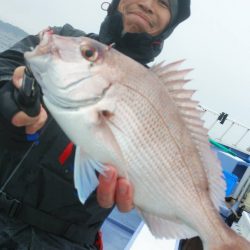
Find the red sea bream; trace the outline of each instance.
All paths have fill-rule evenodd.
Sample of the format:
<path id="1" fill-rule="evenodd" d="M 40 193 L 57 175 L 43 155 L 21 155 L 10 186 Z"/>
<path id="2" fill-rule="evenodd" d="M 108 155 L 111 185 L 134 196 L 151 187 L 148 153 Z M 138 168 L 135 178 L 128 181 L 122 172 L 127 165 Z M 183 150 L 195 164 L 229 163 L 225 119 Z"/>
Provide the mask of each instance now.
<path id="1" fill-rule="evenodd" d="M 103 175 L 105 168 L 101 163 L 108 163 L 117 167 L 120 176 L 127 177 L 135 188 L 134 203 L 153 235 L 159 238 L 189 238 L 197 235 L 201 237 L 205 250 L 245 250 L 250 249 L 250 243 L 238 235 L 225 225 L 218 212 L 220 204 L 224 199 L 225 185 L 220 164 L 211 150 L 208 141 L 207 131 L 203 126 L 197 102 L 191 99 L 193 91 L 183 88 L 186 82 L 185 77 L 189 70 L 179 70 L 180 62 L 164 65 L 159 64 L 149 69 L 143 66 L 112 48 L 96 41 L 85 37 L 74 38 L 55 35 L 48 31 L 43 33 L 40 44 L 32 51 L 25 54 L 25 58 L 42 89 L 44 102 L 54 118 L 72 141 L 77 145 L 74 175 L 75 184 L 81 201 L 84 202 L 89 193 L 95 189 L 98 184 L 95 169 Z"/>

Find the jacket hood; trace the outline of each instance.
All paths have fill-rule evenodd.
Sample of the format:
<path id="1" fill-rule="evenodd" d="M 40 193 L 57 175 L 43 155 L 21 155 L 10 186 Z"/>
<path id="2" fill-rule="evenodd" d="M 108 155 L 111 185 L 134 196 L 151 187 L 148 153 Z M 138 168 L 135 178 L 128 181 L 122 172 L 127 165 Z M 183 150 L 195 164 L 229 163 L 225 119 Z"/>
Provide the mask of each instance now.
<path id="1" fill-rule="evenodd" d="M 161 51 L 163 47 L 164 40 L 170 36 L 170 35 L 179 24 L 190 16 L 190 0 L 169 0 L 171 14 L 171 18 L 170 23 L 162 33 L 156 36 L 152 36 L 146 33 L 127 33 L 123 34 L 123 24 L 122 17 L 121 13 L 117 10 L 120 0 L 113 0 L 110 4 L 107 13 L 108 13 L 101 25 L 99 35 L 99 40 L 104 43 L 107 44 L 115 43 L 115 48 L 126 55 L 143 64 L 146 64 L 154 60 L 154 59 Z"/>

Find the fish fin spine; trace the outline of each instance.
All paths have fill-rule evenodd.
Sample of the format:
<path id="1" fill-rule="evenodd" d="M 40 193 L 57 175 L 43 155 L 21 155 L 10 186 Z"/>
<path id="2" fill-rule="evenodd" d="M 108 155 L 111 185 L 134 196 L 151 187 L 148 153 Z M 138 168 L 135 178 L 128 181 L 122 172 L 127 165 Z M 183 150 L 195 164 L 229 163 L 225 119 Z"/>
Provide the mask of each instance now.
<path id="1" fill-rule="evenodd" d="M 188 129 L 199 153 L 205 170 L 208 178 L 209 186 L 209 190 L 210 196 L 216 208 L 219 209 L 220 204 L 224 201 L 226 187 L 225 182 L 223 178 L 222 169 L 221 165 L 214 152 L 211 151 L 208 140 L 208 130 L 204 126 L 204 122 L 201 118 L 202 112 L 199 107 L 199 102 L 191 99 L 195 91 L 193 90 L 184 89 L 185 85 L 190 81 L 185 78 L 192 69 L 179 69 L 180 65 L 183 63 L 183 59 L 179 61 L 165 65 L 163 63 L 153 66 L 152 71 L 159 77 L 166 89 L 166 90 L 178 108 L 178 110 Z"/>

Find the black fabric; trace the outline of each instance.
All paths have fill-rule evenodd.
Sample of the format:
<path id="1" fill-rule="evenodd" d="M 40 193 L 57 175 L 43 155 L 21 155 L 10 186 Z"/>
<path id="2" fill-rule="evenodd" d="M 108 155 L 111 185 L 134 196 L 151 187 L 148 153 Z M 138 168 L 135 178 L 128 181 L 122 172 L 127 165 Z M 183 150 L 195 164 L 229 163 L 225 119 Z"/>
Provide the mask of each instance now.
<path id="1" fill-rule="evenodd" d="M 22 86 L 19 88 L 15 88 L 14 91 L 14 98 L 16 103 L 20 110 L 24 111 L 28 116 L 33 117 L 37 116 L 40 112 L 41 100 L 41 90 L 39 85 L 35 79 L 29 67 L 25 67 L 22 83 Z"/>
<path id="2" fill-rule="evenodd" d="M 232 170 L 232 174 L 236 175 L 238 177 L 239 181 L 241 180 L 246 171 L 248 167 L 248 166 L 238 163 L 235 167 L 233 171 Z"/>
<path id="3" fill-rule="evenodd" d="M 122 35 L 123 26 L 121 13 L 117 11 L 113 14 L 107 16 L 101 26 L 99 34 L 99 39 L 102 43 L 109 44 L 115 43 L 114 48 L 132 58 L 140 63 L 145 64 L 151 62 L 154 58 L 156 56 L 161 52 L 162 48 L 162 44 L 154 43 L 154 39 L 150 35 L 142 33 L 126 33 Z"/>
<path id="4" fill-rule="evenodd" d="M 22 150 L 27 149 L 30 144 L 31 143 L 26 140 L 25 128 L 23 127 L 16 127 L 11 124 L 10 120 L 9 120 L 5 119 L 0 113 L 0 150 L 2 150 L 6 149 L 11 151 Z M 12 113 L 13 115 L 19 110 L 14 108 Z M 0 110 L 1 109 L 5 106 L 0 106 Z M 12 116 L 9 116 L 9 119 L 11 119 Z M 0 93 L 0 100 L 2 96 Z M 0 152 L 1 155 L 4 152 Z"/>
<path id="5" fill-rule="evenodd" d="M 11 205 L 9 211 L 9 216 L 13 216 L 19 218 L 26 223 L 35 227 L 81 244 L 91 243 L 94 244 L 97 233 L 106 217 L 107 217 L 111 210 L 99 208 L 94 192 L 83 206 L 79 201 L 76 190 L 73 185 L 73 172 L 72 174 L 73 154 L 62 167 L 58 160 L 58 157 L 63 149 L 68 145 L 69 141 L 58 127 L 54 120 L 50 120 L 50 124 L 46 128 L 40 139 L 40 143 L 34 147 L 29 156 L 24 160 L 20 170 L 16 172 L 11 181 L 4 189 L 10 198 L 14 198 L 20 202 L 16 207 Z M 0 177 L 2 186 L 20 161 L 23 156 L 23 151 L 17 151 L 16 153 L 1 149 L 2 155 L 0 163 Z M 6 209 L 1 212 L 7 214 Z M 4 207 L 0 202 L 0 207 Z M 36 214 L 36 210 L 41 212 Z"/>
<path id="6" fill-rule="evenodd" d="M 9 220 L 23 222 L 27 228 L 27 232 L 33 234 L 35 229 L 37 237 L 42 232 L 50 237 L 57 237 L 63 241 L 68 242 L 76 248 L 59 247 L 50 249 L 78 249 L 76 245 L 81 249 L 96 249 L 95 244 L 97 233 L 105 219 L 112 210 L 99 207 L 94 192 L 83 206 L 80 202 L 73 181 L 74 151 L 62 166 L 58 158 L 70 141 L 63 132 L 58 125 L 50 116 L 40 135 L 39 143 L 33 144 L 27 141 L 24 128 L 19 128 L 12 126 L 10 121 L 13 115 L 17 111 L 12 98 L 13 90 L 11 79 L 14 69 L 19 66 L 25 65 L 23 52 L 35 47 L 39 41 L 38 36 L 28 36 L 8 50 L 0 54 L 0 101 L 7 92 L 9 92 L 10 104 L 12 101 L 13 107 L 8 110 L 8 106 L 0 105 L 0 186 L 3 192 L 7 195 L 8 199 L 0 201 L 0 216 L 10 216 Z M 86 33 L 75 29 L 69 25 L 64 25 L 66 26 L 53 28 L 55 33 L 66 36 L 82 36 Z M 19 168 L 6 186 L 7 181 L 20 162 L 22 162 Z M 0 228 L 0 247 L 1 245 L 1 238 L 8 229 Z M 6 244 L 12 244 L 15 240 L 12 234 Z M 31 145 L 33 145 L 31 150 L 27 157 L 22 159 Z M 14 199 L 18 201 L 17 203 L 12 201 L 8 203 L 9 199 Z M 30 237 L 23 235 L 20 231 L 20 237 Z M 37 243 L 37 249 L 43 249 L 38 247 L 41 243 Z M 90 247 L 84 248 L 86 244 Z M 33 249 L 28 247 L 22 249 Z"/>
<path id="7" fill-rule="evenodd" d="M 20 110 L 14 99 L 14 88 L 12 82 L 12 76 L 14 71 L 17 67 L 25 65 L 24 60 L 23 52 L 28 51 L 32 48 L 38 44 L 39 40 L 37 36 L 29 36 L 18 43 L 14 45 L 12 49 L 5 51 L 0 54 L 0 70 L 1 68 L 0 77 L 0 122 L 4 119 L 7 121 L 11 121 L 12 117 Z"/>
<path id="8" fill-rule="evenodd" d="M 96 240 L 96 229 L 92 230 L 88 225 L 83 225 L 75 223 L 60 219 L 45 212 L 37 209 L 9 196 L 4 192 L 0 191 L 0 201 L 1 207 L 0 209 L 2 213 L 11 218 L 15 218 L 19 219 L 29 225 L 40 229 L 46 232 L 59 236 L 63 237 L 73 242 L 80 244 L 84 244 L 95 245 L 93 244 Z M 95 193 L 93 193 L 86 202 L 90 203 L 92 199 L 95 199 Z"/>
<path id="9" fill-rule="evenodd" d="M 184 240 L 181 240 L 179 244 L 178 250 L 203 250 L 203 247 L 201 239 L 199 237 L 196 237 L 188 239 Z"/>
<path id="10" fill-rule="evenodd" d="M 7 84 L 6 80 L 5 82 L 1 84 L 3 85 L 0 90 L 2 94 L 1 93 L 0 106 L 0 113 L 3 118 L 10 121 L 14 115 L 15 114 L 19 111 L 19 109 L 13 97 L 14 88 L 12 84 L 10 79 Z"/>
<path id="11" fill-rule="evenodd" d="M 108 9 L 108 14 L 103 22 L 102 22 L 99 33 L 99 40 L 104 43 L 107 44 L 115 43 L 115 47 L 116 49 L 143 64 L 146 64 L 154 60 L 154 59 L 161 51 L 163 47 L 164 40 L 170 36 L 170 35 L 179 24 L 190 16 L 190 0 L 170 0 L 170 9 L 172 16 L 170 23 L 162 33 L 156 36 L 152 36 L 146 33 L 127 33 L 123 34 L 123 30 L 122 15 L 117 9 L 120 0 L 113 0 L 110 5 Z"/>
<path id="12" fill-rule="evenodd" d="M 187 19 L 190 15 L 190 10 L 191 0 L 169 0 L 170 7 L 171 17 L 170 23 L 160 35 L 155 36 L 155 39 L 166 39 L 180 23 Z M 113 0 L 109 6 L 108 11 L 108 13 L 107 17 L 117 13 L 117 10 L 120 0 Z"/>
<path id="13" fill-rule="evenodd" d="M 80 245 L 61 237 L 59 237 L 53 234 L 48 233 L 39 229 L 35 227 L 31 227 L 31 226 L 18 219 L 10 218 L 4 215 L 0 214 L 0 249 L 3 250 L 97 250 L 98 248 L 92 244 L 84 244 Z"/>
<path id="14" fill-rule="evenodd" d="M 22 48 L 24 52 L 30 50 L 29 45 L 30 45 L 29 38 L 24 38 L 21 42 L 17 43 L 17 48 L 13 50 L 8 50 L 1 53 L 0 54 L 0 66 L 1 70 L 0 75 L 0 88 L 4 85 L 5 81 L 10 81 L 12 78 L 13 73 L 15 69 L 19 66 L 20 66 L 24 65 L 24 61 L 23 54 L 19 50 Z M 33 42 L 33 46 L 37 44 L 39 39 L 35 39 L 38 41 L 36 43 L 32 41 Z"/>

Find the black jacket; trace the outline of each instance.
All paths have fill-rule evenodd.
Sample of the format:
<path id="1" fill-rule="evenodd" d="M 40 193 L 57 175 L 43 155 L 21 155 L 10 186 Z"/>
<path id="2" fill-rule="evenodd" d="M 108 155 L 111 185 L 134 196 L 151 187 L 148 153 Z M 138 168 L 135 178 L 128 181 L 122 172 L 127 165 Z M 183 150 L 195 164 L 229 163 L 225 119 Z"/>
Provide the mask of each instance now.
<path id="1" fill-rule="evenodd" d="M 6 213 L 10 216 L 19 218 L 25 222 L 41 229 L 61 236 L 75 242 L 93 244 L 95 241 L 97 233 L 103 222 L 112 209 L 104 209 L 100 208 L 96 200 L 95 192 L 91 195 L 84 205 L 80 204 L 73 182 L 73 172 L 74 148 L 71 147 L 72 154 L 66 152 L 70 145 L 70 141 L 62 131 L 50 115 L 46 124 L 42 130 L 38 141 L 34 143 L 27 141 L 24 128 L 18 128 L 12 125 L 10 121 L 12 117 L 18 110 L 13 97 L 13 88 L 11 80 L 15 68 L 24 64 L 23 52 L 35 47 L 39 41 L 38 36 L 28 36 L 16 44 L 10 49 L 0 54 L 0 168 L 0 212 Z M 85 36 L 84 32 L 75 29 L 68 25 L 64 25 L 66 26 L 53 28 L 55 33 L 66 36 Z M 9 182 L 8 179 L 19 164 L 20 166 Z M 27 156 L 23 159 L 28 150 L 30 150 Z M 13 200 L 14 197 L 17 201 Z"/>

